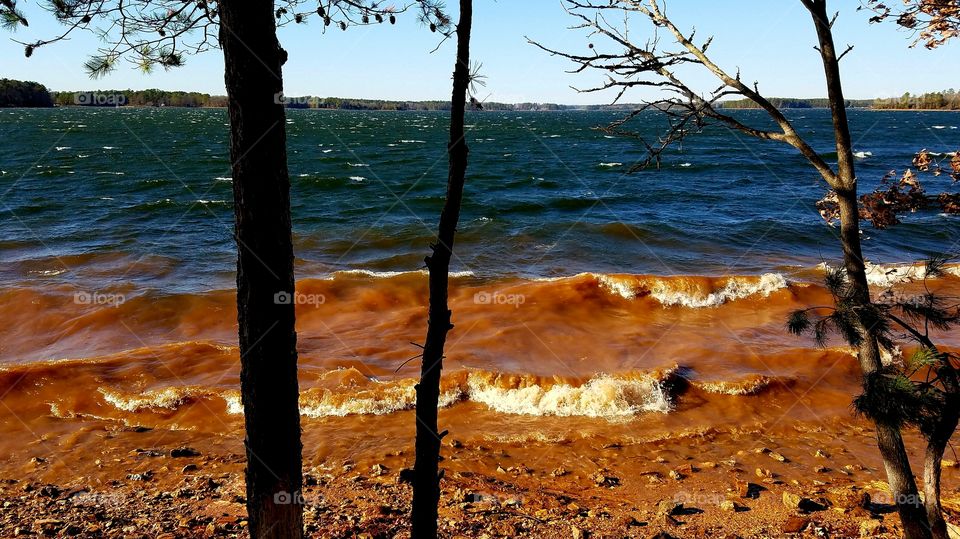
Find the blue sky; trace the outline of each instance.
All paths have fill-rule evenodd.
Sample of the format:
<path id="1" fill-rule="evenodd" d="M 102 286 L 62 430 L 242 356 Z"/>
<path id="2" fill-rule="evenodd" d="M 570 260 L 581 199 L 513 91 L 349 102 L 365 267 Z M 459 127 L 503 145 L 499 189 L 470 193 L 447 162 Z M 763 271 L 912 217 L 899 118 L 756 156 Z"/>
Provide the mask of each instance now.
<path id="1" fill-rule="evenodd" d="M 392 99 L 447 99 L 455 45 L 452 39 L 431 55 L 439 37 L 418 24 L 412 14 L 403 14 L 394 27 L 387 24 L 323 32 L 315 18 L 309 24 L 280 29 L 280 39 L 290 56 L 284 70 L 285 94 Z M 716 36 L 710 50 L 715 60 L 732 72 L 739 66 L 744 80 L 758 81 L 766 96 L 815 97 L 825 94 L 813 26 L 799 0 L 668 0 L 667 12 L 682 29 L 696 27 L 698 37 Z M 578 104 L 610 102 L 612 94 L 580 94 L 569 86 L 588 87 L 599 80 L 597 74 L 568 75 L 571 62 L 545 54 L 526 42 L 526 35 L 554 48 L 585 53 L 588 41 L 583 32 L 567 29 L 575 20 L 564 12 L 560 0 L 475 0 L 472 57 L 482 63 L 487 86 L 479 90 L 479 99 L 507 102 L 534 101 Z M 99 45 L 94 35 L 78 33 L 70 40 L 38 49 L 30 59 L 24 58 L 22 47 L 7 38 L 29 41 L 50 36 L 59 29 L 51 16 L 30 0 L 19 0 L 31 26 L 0 38 L 1 77 L 35 80 L 55 90 L 150 88 L 193 90 L 215 94 L 223 94 L 222 57 L 217 49 L 188 59 L 185 68 L 144 74 L 126 63 L 105 78 L 93 81 L 83 73 L 82 62 Z M 908 47 L 911 36 L 892 24 L 869 25 L 867 12 L 856 12 L 857 0 L 834 0 L 830 9 L 841 11 L 834 31 L 838 46 L 856 45 L 842 65 L 846 95 L 850 98 L 886 97 L 959 86 L 960 82 L 953 74 L 960 57 L 960 43 L 955 42 L 934 51 Z M 639 20 L 631 26 L 631 37 L 640 43 L 651 35 L 648 22 Z M 705 91 L 717 86 L 713 79 L 698 72 L 688 72 L 691 81 Z M 651 97 L 649 90 L 626 94 L 624 101 L 635 102 Z M 449 0 L 450 11 L 456 14 L 456 0 Z M 593 38 L 599 50 L 606 44 L 602 39 Z"/>

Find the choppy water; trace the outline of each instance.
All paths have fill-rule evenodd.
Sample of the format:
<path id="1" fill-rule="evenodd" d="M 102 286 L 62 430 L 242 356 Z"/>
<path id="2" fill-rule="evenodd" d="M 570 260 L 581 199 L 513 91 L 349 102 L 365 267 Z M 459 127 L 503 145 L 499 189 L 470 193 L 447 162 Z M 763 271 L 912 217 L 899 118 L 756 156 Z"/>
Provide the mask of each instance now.
<path id="1" fill-rule="evenodd" d="M 828 302 L 817 265 L 840 258 L 836 230 L 824 224 L 813 206 L 825 185 L 792 149 L 716 129 L 689 140 L 656 170 L 625 174 L 643 154 L 633 141 L 606 137 L 592 128 L 618 117 L 614 112 L 472 113 L 468 119 L 469 175 L 455 258 L 451 301 L 456 327 L 449 341 L 443 405 L 464 425 L 502 436 L 598 429 L 597 420 L 684 414 L 672 423 L 643 423 L 632 428 L 669 432 L 688 421 L 707 426 L 781 416 L 846 416 L 858 373 L 852 357 L 838 345 L 821 351 L 783 331 L 789 310 Z M 172 109 L 0 110 L 0 258 L 0 315 L 0 387 L 7 410 L 28 422 L 31 431 L 55 437 L 69 428 L 96 432 L 114 423 L 204 431 L 239 430 L 231 186 L 225 111 Z M 445 186 L 446 117 L 443 113 L 289 111 L 287 123 L 299 292 L 324 300 L 297 308 L 303 415 L 359 434 L 365 426 L 336 418 L 401 415 L 412 406 L 416 362 L 401 367 L 425 332 L 426 279 L 419 271 L 433 236 Z M 872 185 L 890 169 L 904 169 L 916 150 L 956 151 L 960 145 L 960 113 L 850 111 L 861 184 Z M 960 220 L 935 213 L 919 213 L 889 231 L 863 230 L 875 285 L 920 279 L 910 268 L 889 269 L 935 252 L 956 251 Z M 798 129 L 827 155 L 833 151 L 827 110 L 789 111 Z M 388 420 L 379 427 L 406 436 L 406 419 Z M 960 281 L 951 275 L 934 285 L 956 294 Z M 22 424 L 5 417 L 6 433 L 20 432 Z M 927 179 L 931 192 L 950 180 Z M 811 404 L 787 406 L 798 393 Z M 503 424 L 502 414 L 528 419 Z M 760 119 L 760 112 L 744 111 L 745 119 Z M 11 433 L 11 448 L 24 441 Z"/>
<path id="2" fill-rule="evenodd" d="M 471 159 L 455 268 L 482 276 L 561 276 L 587 271 L 650 274 L 754 274 L 796 265 L 809 266 L 839 256 L 835 233 L 820 220 L 813 203 L 825 192 L 824 184 L 796 152 L 783 144 L 755 141 L 720 128 L 691 139 L 665 160 L 662 170 L 625 174 L 643 154 L 635 141 L 607 138 L 592 128 L 618 117 L 611 112 L 511 113 L 472 113 L 468 119 Z M 134 270 L 121 277 L 134 285 L 182 291 L 207 290 L 231 285 L 234 262 L 231 189 L 225 112 L 221 110 L 153 109 L 98 109 L 0 110 L 0 135 L 4 141 L 0 163 L 5 218 L 0 219 L 0 250 L 15 278 L 52 275 L 100 287 L 89 258 L 108 258 L 111 265 L 149 261 L 150 271 Z M 446 115 L 440 113 L 316 111 L 289 110 L 287 122 L 295 236 L 301 276 L 320 276 L 339 270 L 407 271 L 417 269 L 434 232 L 445 185 Z M 851 118 L 861 184 L 872 186 L 889 170 L 907 167 L 915 150 L 955 151 L 960 142 L 958 113 L 852 111 Z M 913 260 L 951 245 L 960 228 L 958 219 L 928 214 L 908 216 L 906 224 L 885 232 L 866 230 L 865 252 L 877 263 Z M 833 156 L 829 114 L 824 110 L 790 111 L 790 116 L 818 150 Z M 762 112 L 744 111 L 741 115 L 762 120 Z M 932 190 L 949 179 L 927 179 Z"/>

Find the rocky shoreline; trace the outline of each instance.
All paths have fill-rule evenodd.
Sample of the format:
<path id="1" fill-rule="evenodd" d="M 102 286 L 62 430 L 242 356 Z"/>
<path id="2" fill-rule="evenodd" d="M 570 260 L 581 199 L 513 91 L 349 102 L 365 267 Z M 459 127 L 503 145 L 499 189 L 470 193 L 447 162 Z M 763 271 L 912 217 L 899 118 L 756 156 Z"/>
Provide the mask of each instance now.
<path id="1" fill-rule="evenodd" d="M 622 452 L 624 456 L 588 474 L 573 458 L 569 467 L 531 468 L 511 457 L 507 447 L 471 447 L 455 440 L 448 449 L 440 515 L 442 536 L 456 538 L 535 537 L 551 538 L 692 537 L 899 537 L 899 520 L 891 505 L 883 503 L 882 474 L 855 463 L 859 459 L 822 449 L 800 455 L 788 448 L 740 450 L 723 460 L 701 461 L 687 457 L 672 459 L 663 445 L 643 448 L 605 447 L 607 451 Z M 0 536 L 94 537 L 111 538 L 247 537 L 242 458 L 237 453 L 196 450 L 188 447 L 137 449 L 102 466 L 103 475 L 58 482 L 38 481 L 49 461 L 39 456 L 21 467 L 35 470 L 21 478 L 11 478 L 9 462 L 0 476 Z M 394 451 L 372 463 L 344 460 L 306 467 L 304 492 L 306 529 L 308 537 L 339 538 L 406 538 L 411 489 L 406 482 L 404 451 Z M 659 454 L 644 465 L 628 457 L 631 449 Z M 502 463 L 494 467 L 476 466 L 491 455 Z M 791 479 L 797 469 L 806 470 L 805 477 Z M 955 506 L 947 499 L 950 516 L 956 518 Z M 956 489 L 945 491 L 945 497 L 956 497 Z"/>

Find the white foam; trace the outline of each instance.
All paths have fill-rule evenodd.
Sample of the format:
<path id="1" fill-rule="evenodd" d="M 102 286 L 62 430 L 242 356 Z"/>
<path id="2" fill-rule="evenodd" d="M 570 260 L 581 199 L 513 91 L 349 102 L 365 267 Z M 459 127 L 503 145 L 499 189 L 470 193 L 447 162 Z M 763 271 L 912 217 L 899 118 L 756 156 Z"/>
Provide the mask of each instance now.
<path id="1" fill-rule="evenodd" d="M 599 166 L 604 167 L 616 167 L 624 165 L 622 164 L 624 163 L 616 162 L 601 162 L 600 164 L 599 162 Z"/>
<path id="2" fill-rule="evenodd" d="M 669 286 L 657 287 L 650 294 L 666 306 L 679 305 L 692 308 L 713 307 L 718 306 L 727 302 L 755 295 L 767 297 L 774 292 L 788 287 L 787 281 L 781 274 L 773 273 L 762 274 L 758 281 L 735 277 L 729 279 L 723 289 L 706 295 L 692 295 L 686 292 L 673 290 Z"/>
<path id="3" fill-rule="evenodd" d="M 136 412 L 146 409 L 175 409 L 196 394 L 196 389 L 187 387 L 170 387 L 154 390 L 132 395 L 126 394 L 100 387 L 97 391 L 101 393 L 106 402 L 123 411 Z"/>
<path id="4" fill-rule="evenodd" d="M 854 157 L 861 159 L 865 159 L 872 156 L 872 152 L 866 151 L 858 151 L 853 153 Z"/>
<path id="5" fill-rule="evenodd" d="M 649 294 L 664 306 L 681 306 L 691 308 L 715 307 L 728 302 L 756 295 L 767 297 L 773 292 L 789 287 L 784 276 L 778 273 L 766 273 L 755 279 L 740 277 L 729 277 L 722 288 L 710 293 L 678 287 L 683 281 L 667 279 L 658 279 L 642 280 L 636 283 L 620 278 L 603 274 L 593 275 L 604 288 L 626 299 L 635 299 L 642 288 L 638 289 L 637 284 L 649 285 Z"/>
<path id="6" fill-rule="evenodd" d="M 636 379 L 624 379 L 601 374 L 580 386 L 558 384 L 545 388 L 539 385 L 516 388 L 503 388 L 494 384 L 480 383 L 474 377 L 470 377 L 468 387 L 468 399 L 481 403 L 497 412 L 521 415 L 546 416 L 579 416 L 603 418 L 612 418 L 632 416 L 645 412 L 668 413 L 671 407 L 669 396 L 661 383 L 652 377 Z"/>
<path id="7" fill-rule="evenodd" d="M 341 275 L 357 275 L 375 278 L 391 278 L 406 275 L 412 275 L 416 274 L 425 275 L 429 275 L 428 270 L 424 269 L 412 271 L 379 271 L 364 269 L 353 269 L 334 272 L 334 276 Z M 451 271 L 448 275 L 452 278 L 471 277 L 475 275 L 472 271 Z"/>

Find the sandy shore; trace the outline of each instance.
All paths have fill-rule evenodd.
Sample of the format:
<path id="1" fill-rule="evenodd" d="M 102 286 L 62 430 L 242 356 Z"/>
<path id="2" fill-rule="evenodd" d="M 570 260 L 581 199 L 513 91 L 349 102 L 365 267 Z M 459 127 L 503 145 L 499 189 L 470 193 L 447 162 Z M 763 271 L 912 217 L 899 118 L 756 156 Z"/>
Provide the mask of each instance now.
<path id="1" fill-rule="evenodd" d="M 760 432 L 709 433 L 627 445 L 609 443 L 599 447 L 532 443 L 470 444 L 452 440 L 444 446 L 446 477 L 442 483 L 441 529 L 444 537 L 704 537 L 896 537 L 900 521 L 889 504 L 882 473 L 868 449 L 872 434 L 867 426 L 847 432 L 842 442 L 832 432 L 795 426 L 796 437 L 783 443 Z M 235 442 L 198 449 L 185 447 L 177 436 L 166 436 L 167 443 L 131 428 L 108 439 L 94 465 L 71 479 L 56 471 L 58 459 L 72 458 L 70 453 L 35 457 L 25 462 L 5 461 L 0 469 L 1 536 L 151 537 L 246 537 L 242 457 Z M 411 491 L 399 472 L 411 463 L 411 450 L 359 451 L 355 458 L 306 460 L 306 524 L 309 537 L 405 538 Z M 958 495 L 955 467 L 945 469 L 944 499 L 952 520 L 957 521 Z M 146 445 L 129 450 L 141 440 Z"/>

